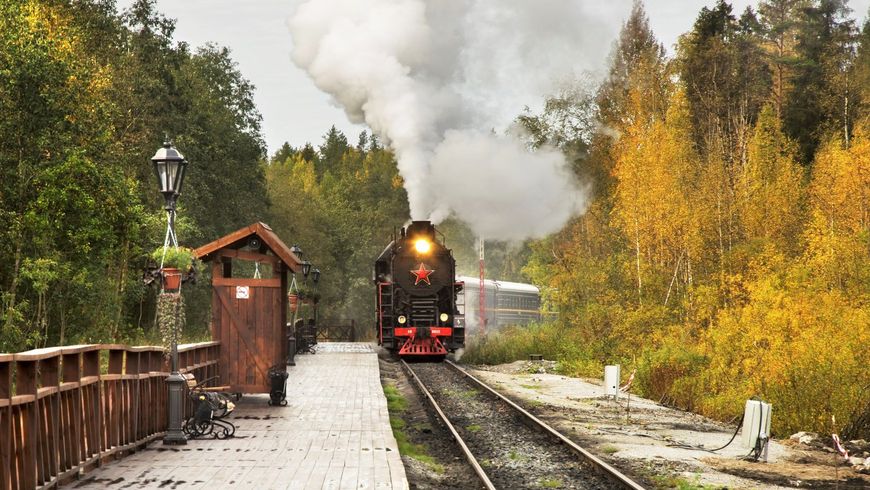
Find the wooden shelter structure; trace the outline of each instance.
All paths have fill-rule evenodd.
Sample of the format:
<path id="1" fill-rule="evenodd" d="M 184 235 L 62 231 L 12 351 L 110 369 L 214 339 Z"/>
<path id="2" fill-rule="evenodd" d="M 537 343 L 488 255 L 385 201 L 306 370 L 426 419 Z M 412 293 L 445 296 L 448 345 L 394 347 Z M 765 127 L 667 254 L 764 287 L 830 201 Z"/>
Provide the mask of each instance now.
<path id="1" fill-rule="evenodd" d="M 243 393 L 270 393 L 269 369 L 275 367 L 284 372 L 287 357 L 288 337 L 291 333 L 287 326 L 288 296 L 288 274 L 300 271 L 302 263 L 266 224 L 257 222 L 196 249 L 197 258 L 205 262 L 211 262 L 212 282 L 212 339 L 220 342 L 220 385 L 229 386 L 229 391 Z"/>

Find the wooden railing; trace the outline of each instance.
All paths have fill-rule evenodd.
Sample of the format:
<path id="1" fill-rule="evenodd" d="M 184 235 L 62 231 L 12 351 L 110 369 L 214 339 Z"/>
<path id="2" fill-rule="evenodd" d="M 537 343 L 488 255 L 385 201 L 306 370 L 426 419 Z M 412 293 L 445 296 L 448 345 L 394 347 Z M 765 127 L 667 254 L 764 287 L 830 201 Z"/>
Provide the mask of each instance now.
<path id="1" fill-rule="evenodd" d="M 160 347 L 113 345 L 82 345 L 33 350 L 15 354 L 0 354 L 0 490 L 45 488 L 59 485 L 100 464 L 146 444 L 165 433 L 167 423 L 167 388 L 168 364 Z M 218 375 L 219 342 L 179 345 L 179 371 L 192 373 L 200 380 Z"/>

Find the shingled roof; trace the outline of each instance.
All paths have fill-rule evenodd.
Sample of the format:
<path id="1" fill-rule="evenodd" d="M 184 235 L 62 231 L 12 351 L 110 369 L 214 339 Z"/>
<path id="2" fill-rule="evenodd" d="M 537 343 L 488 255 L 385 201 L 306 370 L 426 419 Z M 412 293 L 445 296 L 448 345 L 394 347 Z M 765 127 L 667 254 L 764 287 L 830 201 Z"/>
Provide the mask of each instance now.
<path id="1" fill-rule="evenodd" d="M 291 271 L 296 272 L 300 271 L 302 262 L 273 231 L 266 223 L 256 222 L 200 247 L 195 250 L 198 259 L 205 261 L 211 261 L 213 254 L 219 250 L 228 248 L 233 249 L 238 249 L 247 245 L 251 236 L 256 235 Z"/>

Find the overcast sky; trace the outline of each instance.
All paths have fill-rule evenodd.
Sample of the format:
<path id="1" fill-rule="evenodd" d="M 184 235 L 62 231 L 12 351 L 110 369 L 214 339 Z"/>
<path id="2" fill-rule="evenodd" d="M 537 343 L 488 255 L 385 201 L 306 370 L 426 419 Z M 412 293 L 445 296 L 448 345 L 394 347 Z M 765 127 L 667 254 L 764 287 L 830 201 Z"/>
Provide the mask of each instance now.
<path id="1" fill-rule="evenodd" d="M 230 48 L 242 74 L 256 86 L 255 101 L 263 117 L 263 133 L 271 155 L 285 140 L 296 146 L 309 142 L 320 144 L 324 133 L 332 125 L 345 132 L 351 142 L 355 142 L 358 134 L 364 127 L 351 124 L 342 111 L 331 102 L 330 97 L 318 90 L 303 71 L 294 66 L 290 58 L 292 43 L 286 22 L 301 0 L 157 0 L 158 9 L 166 16 L 177 20 L 175 38 L 196 47 L 210 42 Z M 670 51 L 678 36 L 690 29 L 700 9 L 715 4 L 715 0 L 647 0 L 645 4 L 654 32 Z M 849 3 L 857 18 L 863 19 L 867 13 L 870 0 L 853 0 Z M 756 0 L 733 0 L 734 12 L 738 14 L 749 5 L 756 6 Z M 118 0 L 118 10 L 126 9 L 134 0 Z M 631 0 L 614 0 L 623 5 L 627 16 Z M 621 25 L 615 25 L 610 27 L 614 39 Z M 607 53 L 601 53 L 600 63 L 603 68 Z"/>

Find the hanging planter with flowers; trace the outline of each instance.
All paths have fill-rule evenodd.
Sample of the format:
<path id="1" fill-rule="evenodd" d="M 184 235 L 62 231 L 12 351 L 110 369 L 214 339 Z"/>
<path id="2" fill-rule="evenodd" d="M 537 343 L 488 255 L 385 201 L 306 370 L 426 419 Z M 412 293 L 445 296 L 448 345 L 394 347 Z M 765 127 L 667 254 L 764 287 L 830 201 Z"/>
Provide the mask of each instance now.
<path id="1" fill-rule="evenodd" d="M 166 292 L 177 292 L 182 282 L 195 279 L 199 271 L 200 264 L 196 257 L 195 250 L 185 247 L 159 247 L 150 255 L 153 260 L 162 266 L 159 271 L 162 281 L 163 290 Z"/>

